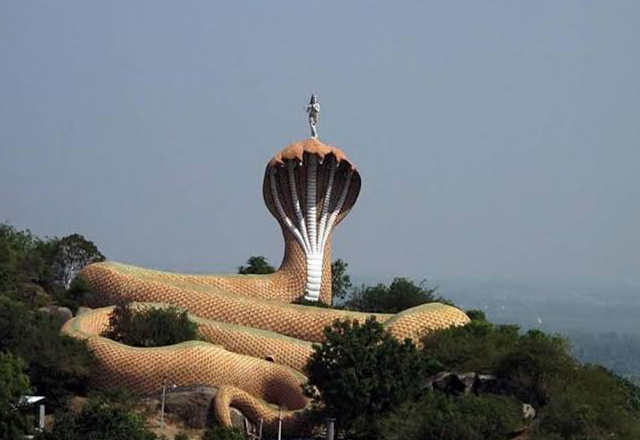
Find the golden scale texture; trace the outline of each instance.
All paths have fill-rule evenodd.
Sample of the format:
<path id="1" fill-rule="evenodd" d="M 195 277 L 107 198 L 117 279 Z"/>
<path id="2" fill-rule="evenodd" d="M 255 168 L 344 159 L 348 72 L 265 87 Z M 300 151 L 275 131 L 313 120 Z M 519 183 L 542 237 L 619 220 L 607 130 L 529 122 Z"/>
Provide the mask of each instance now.
<path id="1" fill-rule="evenodd" d="M 274 172 L 279 184 L 279 196 L 285 212 L 294 220 L 295 215 L 289 190 L 285 164 L 292 160 L 300 162 L 296 176 L 296 187 L 305 188 L 308 156 L 314 153 L 319 161 L 317 176 L 319 195 L 324 193 L 328 180 L 327 164 L 337 164 L 333 193 L 328 208 L 335 207 L 348 172 L 352 172 L 351 184 L 334 226 L 340 222 L 354 205 L 360 190 L 360 176 L 353 165 L 339 149 L 325 145 L 312 138 L 290 145 L 272 159 L 266 168 L 263 189 L 265 204 L 281 225 L 285 244 L 284 258 L 277 272 L 267 275 L 187 275 L 151 270 L 114 262 L 95 263 L 84 268 L 81 274 L 95 293 L 88 305 L 100 308 L 79 316 L 65 324 L 63 332 L 86 340 L 99 361 L 94 378 L 96 385 L 125 386 L 139 393 L 156 393 L 165 379 L 177 385 L 206 384 L 218 387 L 214 408 L 217 421 L 226 426 L 231 425 L 230 406 L 237 408 L 253 421 L 263 420 L 268 433 L 276 429 L 279 415 L 278 406 L 282 408 L 284 433 L 293 433 L 301 428 L 301 413 L 309 403 L 302 391 L 304 365 L 312 352 L 312 343 L 322 341 L 324 328 L 338 319 L 350 319 L 364 322 L 369 314 L 290 304 L 304 293 L 306 281 L 306 263 L 303 249 L 279 218 L 269 186 L 269 173 Z M 100 336 L 107 327 L 112 304 L 139 302 L 141 307 L 171 305 L 185 308 L 198 324 L 203 341 L 190 341 L 166 347 L 136 349 Z M 395 338 L 410 338 L 417 342 L 425 332 L 466 324 L 469 320 L 465 313 L 451 306 L 435 303 L 411 308 L 395 315 L 381 314 L 374 315 Z M 320 301 L 331 303 L 330 230 L 324 253 Z M 299 192 L 301 206 L 306 206 L 305 190 Z M 321 213 L 324 200 L 317 196 L 317 212 Z"/>

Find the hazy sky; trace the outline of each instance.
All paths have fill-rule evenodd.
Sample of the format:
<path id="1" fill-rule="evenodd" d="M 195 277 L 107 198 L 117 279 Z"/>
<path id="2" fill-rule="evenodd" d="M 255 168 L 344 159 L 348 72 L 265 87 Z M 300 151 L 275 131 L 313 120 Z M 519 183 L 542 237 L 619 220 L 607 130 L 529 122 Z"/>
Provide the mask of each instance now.
<path id="1" fill-rule="evenodd" d="M 640 286 L 640 1 L 417 1 L 413 2 L 329 1 L 45 1 L 1 0 L 0 5 L 0 220 L 48 236 L 79 232 L 95 242 L 108 258 L 143 266 L 180 271 L 231 272 L 250 255 L 262 254 L 279 264 L 283 245 L 277 224 L 264 207 L 261 190 L 264 167 L 271 156 L 289 143 L 308 136 L 304 107 L 312 90 L 318 93 L 322 107 L 319 129 L 321 139 L 345 150 L 361 171 L 363 183 L 359 201 L 334 236 L 334 256 L 346 259 L 355 278 L 386 280 L 397 274 L 437 282 L 450 278 L 536 280 Z"/>

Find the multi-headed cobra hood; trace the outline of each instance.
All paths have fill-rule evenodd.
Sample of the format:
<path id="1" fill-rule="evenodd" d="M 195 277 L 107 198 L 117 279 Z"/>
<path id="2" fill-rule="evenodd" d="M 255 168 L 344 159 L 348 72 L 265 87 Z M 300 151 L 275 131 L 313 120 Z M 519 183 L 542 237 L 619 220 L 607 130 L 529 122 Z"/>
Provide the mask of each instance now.
<path id="1" fill-rule="evenodd" d="M 360 176 L 353 164 L 340 149 L 326 145 L 314 138 L 310 138 L 290 145 L 273 157 L 267 166 L 263 184 L 263 193 L 266 205 L 281 226 L 288 246 L 299 246 L 299 255 L 304 255 L 306 271 L 305 299 L 315 301 L 319 299 L 323 280 L 330 279 L 330 239 L 333 228 L 343 219 L 355 203 L 361 187 Z"/>

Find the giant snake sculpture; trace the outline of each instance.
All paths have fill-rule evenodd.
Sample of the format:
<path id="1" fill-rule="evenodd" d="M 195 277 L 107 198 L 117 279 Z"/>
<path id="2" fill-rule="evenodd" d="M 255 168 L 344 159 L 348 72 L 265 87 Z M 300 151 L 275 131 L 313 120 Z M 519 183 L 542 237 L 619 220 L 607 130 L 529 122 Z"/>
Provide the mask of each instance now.
<path id="1" fill-rule="evenodd" d="M 290 303 L 302 296 L 308 300 L 331 303 L 331 270 L 330 245 L 332 232 L 354 205 L 360 190 L 361 182 L 359 173 L 341 150 L 325 145 L 314 137 L 290 145 L 275 156 L 267 165 L 263 185 L 264 202 L 282 227 L 285 245 L 284 258 L 277 272 L 267 275 L 187 275 L 145 269 L 113 262 L 94 263 L 84 268 L 81 274 L 95 293 L 89 305 L 97 308 L 66 323 L 62 330 L 73 337 L 86 339 L 97 360 L 95 380 L 97 386 L 125 386 L 139 393 L 156 392 L 165 378 L 178 385 L 207 384 L 219 388 L 214 403 L 216 418 L 224 425 L 231 425 L 230 407 L 238 408 L 252 421 L 263 420 L 268 431 L 277 425 L 281 407 L 284 433 L 298 429 L 301 419 L 300 414 L 309 404 L 300 387 L 305 383 L 304 366 L 312 351 L 312 343 L 322 341 L 324 328 L 337 319 L 365 320 L 370 314 L 301 305 Z M 112 305 L 129 301 L 142 303 L 169 304 L 185 308 L 199 325 L 199 331 L 205 341 L 192 341 L 164 347 L 137 349 L 100 336 L 107 326 Z M 456 308 L 433 302 L 394 315 L 376 314 L 377 318 L 391 334 L 400 339 L 411 338 L 417 341 L 426 332 L 468 323 L 468 316 Z"/>

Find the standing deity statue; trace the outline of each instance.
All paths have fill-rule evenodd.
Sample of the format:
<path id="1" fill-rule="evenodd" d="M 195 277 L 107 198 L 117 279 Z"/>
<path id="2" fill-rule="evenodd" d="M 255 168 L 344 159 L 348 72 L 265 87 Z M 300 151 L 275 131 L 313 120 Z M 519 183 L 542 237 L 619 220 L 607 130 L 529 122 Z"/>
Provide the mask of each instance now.
<path id="1" fill-rule="evenodd" d="M 317 132 L 317 124 L 320 110 L 320 106 L 316 94 L 312 93 L 310 101 L 306 109 L 307 113 L 308 113 L 309 123 L 311 131 L 311 137 L 315 139 L 318 137 Z"/>

